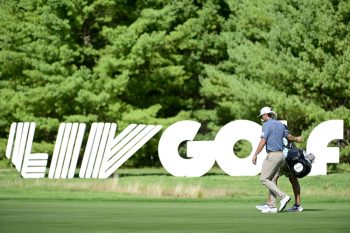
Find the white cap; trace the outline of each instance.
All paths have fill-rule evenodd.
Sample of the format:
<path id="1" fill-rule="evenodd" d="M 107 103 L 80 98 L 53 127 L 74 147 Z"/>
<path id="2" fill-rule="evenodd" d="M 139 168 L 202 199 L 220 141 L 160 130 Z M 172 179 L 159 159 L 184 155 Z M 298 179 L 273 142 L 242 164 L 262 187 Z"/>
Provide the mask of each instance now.
<path id="1" fill-rule="evenodd" d="M 261 116 L 265 114 L 272 113 L 277 114 L 273 111 L 272 110 L 270 107 L 263 107 L 260 111 L 260 115 L 258 116 Z"/>

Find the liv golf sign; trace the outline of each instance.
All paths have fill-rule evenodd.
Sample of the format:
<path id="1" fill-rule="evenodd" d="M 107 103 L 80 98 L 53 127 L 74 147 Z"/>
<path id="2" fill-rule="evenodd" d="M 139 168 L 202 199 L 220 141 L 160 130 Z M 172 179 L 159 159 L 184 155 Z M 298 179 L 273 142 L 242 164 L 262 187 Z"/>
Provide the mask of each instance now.
<path id="1" fill-rule="evenodd" d="M 181 176 L 196 177 L 201 176 L 208 172 L 216 162 L 224 172 L 232 176 L 254 176 L 259 174 L 263 160 L 266 156 L 266 152 L 262 152 L 259 156 L 257 165 L 252 165 L 251 158 L 260 140 L 261 126 L 254 122 L 246 120 L 235 120 L 222 127 L 213 141 L 193 141 L 201 125 L 194 121 L 180 121 L 168 127 L 163 133 L 159 141 L 158 152 L 161 163 L 168 172 L 175 176 Z M 131 124 L 115 137 L 117 127 L 116 123 L 92 123 L 80 166 L 79 178 L 108 178 L 127 160 L 155 135 L 161 130 L 162 126 L 156 125 Z M 14 165 L 24 178 L 44 178 L 48 164 L 48 153 L 31 153 L 36 124 L 32 122 L 12 123 L 10 130 L 6 152 L 6 157 L 11 160 Z M 59 126 L 56 142 L 49 169 L 48 177 L 52 179 L 67 178 L 73 178 L 76 170 L 86 128 L 85 123 L 63 123 Z M 311 132 L 307 142 L 307 152 L 314 154 L 316 158 L 310 175 L 327 175 L 327 163 L 339 163 L 339 147 L 327 147 L 330 141 L 343 138 L 343 120 L 329 120 L 320 124 Z M 240 140 L 246 140 L 250 142 L 253 148 L 250 155 L 245 158 L 239 158 L 234 154 L 233 145 Z M 185 142 L 187 147 L 187 158 L 180 157 L 178 150 L 180 145 Z"/>

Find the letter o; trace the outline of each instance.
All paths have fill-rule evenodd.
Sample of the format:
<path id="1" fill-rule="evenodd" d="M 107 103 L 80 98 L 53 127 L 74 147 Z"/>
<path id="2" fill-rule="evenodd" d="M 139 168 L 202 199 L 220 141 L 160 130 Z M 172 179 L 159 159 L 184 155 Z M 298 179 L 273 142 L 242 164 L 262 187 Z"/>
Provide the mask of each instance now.
<path id="1" fill-rule="evenodd" d="M 254 122 L 246 120 L 237 120 L 229 123 L 222 127 L 216 136 L 215 140 L 217 151 L 216 160 L 221 169 L 228 174 L 232 176 L 254 176 L 260 173 L 262 164 L 262 162 L 266 157 L 266 151 L 261 152 L 258 157 L 258 161 L 257 165 L 252 164 L 252 157 L 258 145 L 260 139 L 261 131 L 261 126 Z M 252 152 L 248 157 L 244 158 L 238 158 L 233 151 L 233 147 L 235 143 L 243 139 L 249 141 L 252 145 Z"/>

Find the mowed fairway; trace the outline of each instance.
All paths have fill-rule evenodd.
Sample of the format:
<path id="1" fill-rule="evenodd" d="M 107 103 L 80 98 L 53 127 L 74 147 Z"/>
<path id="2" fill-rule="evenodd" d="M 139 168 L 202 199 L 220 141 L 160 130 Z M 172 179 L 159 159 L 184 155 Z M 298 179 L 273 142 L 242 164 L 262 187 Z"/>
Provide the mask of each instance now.
<path id="1" fill-rule="evenodd" d="M 209 232 L 287 232 L 308 233 L 315 232 L 319 233 L 324 232 L 350 232 L 350 203 L 313 203 L 305 205 L 306 210 L 301 213 L 290 213 L 286 212 L 275 214 L 262 214 L 254 208 L 255 203 L 247 202 L 211 201 L 185 201 L 167 200 L 163 201 L 151 200 L 122 200 L 116 201 L 56 200 L 0 200 L 0 232 L 5 233 L 36 232 L 116 232 L 196 232 L 200 233 Z"/>
<path id="2" fill-rule="evenodd" d="M 23 179 L 14 168 L 9 169 L 0 169 L 0 233 L 20 233 L 91 232 L 157 232 L 164 233 L 171 232 L 192 233 L 240 232 L 244 233 L 255 232 L 282 232 L 309 233 L 350 232 L 350 173 L 331 174 L 326 176 L 306 177 L 301 179 L 303 206 L 306 210 L 301 213 L 294 213 L 262 214 L 255 209 L 255 205 L 263 202 L 268 192 L 259 182 L 258 177 L 231 177 L 216 170 L 205 176 L 194 178 L 169 176 L 161 169 L 127 169 L 119 171 L 119 176 L 109 179 L 67 179 L 63 180 L 49 179 Z M 279 186 L 288 193 L 292 194 L 291 185 L 285 177 L 280 179 Z M 288 206 L 292 206 L 293 198 Z"/>

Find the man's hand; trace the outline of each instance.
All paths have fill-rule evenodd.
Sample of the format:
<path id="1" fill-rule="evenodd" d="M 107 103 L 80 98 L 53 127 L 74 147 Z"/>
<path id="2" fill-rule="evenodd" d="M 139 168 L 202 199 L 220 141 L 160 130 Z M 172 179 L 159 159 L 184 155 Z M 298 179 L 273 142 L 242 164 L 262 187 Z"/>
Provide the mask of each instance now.
<path id="1" fill-rule="evenodd" d="M 287 138 L 289 141 L 293 141 L 299 143 L 303 141 L 303 138 L 300 136 L 296 137 L 292 135 L 288 134 Z"/>
<path id="2" fill-rule="evenodd" d="M 252 162 L 255 166 L 257 161 L 257 156 L 262 150 L 266 144 L 267 140 L 265 138 L 261 138 L 261 139 L 256 150 L 252 159 Z"/>
<path id="3" fill-rule="evenodd" d="M 256 165 L 257 159 L 257 155 L 254 155 L 252 159 L 252 163 L 255 165 Z"/>
<path id="4" fill-rule="evenodd" d="M 303 141 L 303 138 L 300 136 L 296 137 L 295 138 L 295 142 L 300 143 Z"/>

